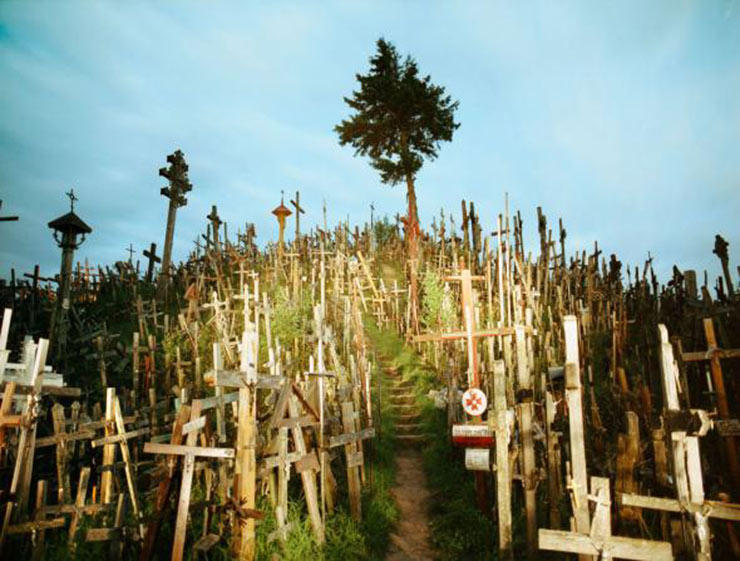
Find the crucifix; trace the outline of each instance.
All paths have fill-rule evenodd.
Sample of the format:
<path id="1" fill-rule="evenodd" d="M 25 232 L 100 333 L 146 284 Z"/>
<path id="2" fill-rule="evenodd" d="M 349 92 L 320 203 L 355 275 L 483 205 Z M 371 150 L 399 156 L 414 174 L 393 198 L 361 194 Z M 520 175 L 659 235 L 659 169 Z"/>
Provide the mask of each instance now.
<path id="1" fill-rule="evenodd" d="M 735 294 L 734 287 L 729 267 L 728 242 L 719 234 L 715 236 L 715 244 L 713 252 L 720 259 L 724 277 L 730 299 L 733 299 Z"/>
<path id="2" fill-rule="evenodd" d="M 300 205 L 299 195 L 299 191 L 296 192 L 295 200 L 290 200 L 291 205 L 295 207 L 295 217 L 296 221 L 295 232 L 295 236 L 296 242 L 300 237 L 300 227 L 299 223 L 300 219 L 300 214 L 305 214 L 304 209 Z"/>
<path id="3" fill-rule="evenodd" d="M 591 477 L 591 492 L 587 497 L 589 502 L 596 503 L 590 523 L 590 533 L 585 533 L 546 529 L 539 529 L 539 549 L 578 554 L 581 558 L 592 558 L 596 556 L 600 560 L 623 559 L 653 561 L 673 561 L 671 543 L 623 537 L 613 536 L 611 530 L 609 478 Z M 589 513 L 589 507 L 586 503 L 585 513 Z"/>
<path id="4" fill-rule="evenodd" d="M 146 279 L 147 282 L 151 282 L 153 278 L 154 270 L 156 263 L 161 263 L 161 258 L 156 255 L 156 251 L 157 243 L 151 242 L 149 250 L 145 249 L 143 252 L 143 255 L 148 258 L 148 263 Z"/>
<path id="5" fill-rule="evenodd" d="M 220 225 L 223 223 L 218 214 L 216 205 L 212 205 L 211 213 L 205 217 L 210 220 L 211 224 L 211 231 L 213 244 L 216 251 L 220 250 L 219 249 L 219 235 Z"/>
<path id="6" fill-rule="evenodd" d="M 187 204 L 186 193 L 192 190 L 192 185 L 188 178 L 188 167 L 182 151 L 178 149 L 174 153 L 167 156 L 167 162 L 170 164 L 169 168 L 160 168 L 159 175 L 166 178 L 169 182 L 169 186 L 161 188 L 160 193 L 169 199 L 169 206 L 161 273 L 159 292 L 163 293 L 169 281 L 172 249 L 177 209 Z"/>
<path id="7" fill-rule="evenodd" d="M 686 525 L 686 516 L 692 520 L 693 530 L 689 532 L 689 544 L 695 552 L 695 558 L 701 561 L 711 560 L 711 529 L 708 519 L 715 518 L 730 521 L 740 521 L 740 505 L 707 500 L 705 498 L 699 442 L 699 438 L 707 433 L 710 423 L 707 413 L 701 410 L 691 410 L 687 418 L 681 410 L 678 396 L 679 392 L 679 373 L 666 327 L 662 323 L 659 327 L 662 385 L 665 407 L 664 419 L 670 434 L 673 471 L 677 499 L 650 497 L 623 493 L 619 498 L 621 505 L 652 509 L 682 514 L 682 523 Z"/>
<path id="8" fill-rule="evenodd" d="M 730 412 L 720 360 L 730 358 L 740 358 L 740 349 L 719 349 L 712 318 L 704 318 L 703 326 L 708 349 L 704 351 L 681 353 L 682 362 L 700 362 L 709 361 L 712 376 L 713 388 L 720 420 L 725 421 L 730 420 Z M 734 489 L 740 489 L 740 466 L 738 462 L 737 448 L 738 442 L 736 436 L 728 436 L 724 439 L 726 455 Z"/>

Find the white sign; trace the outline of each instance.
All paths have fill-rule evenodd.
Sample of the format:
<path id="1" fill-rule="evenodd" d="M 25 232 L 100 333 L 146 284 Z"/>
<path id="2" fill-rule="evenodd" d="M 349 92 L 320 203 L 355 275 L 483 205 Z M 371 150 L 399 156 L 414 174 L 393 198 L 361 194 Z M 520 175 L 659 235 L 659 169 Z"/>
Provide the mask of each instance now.
<path id="1" fill-rule="evenodd" d="M 486 411 L 487 405 L 487 399 L 485 394 L 478 388 L 470 388 L 463 394 L 462 401 L 463 410 L 469 415 L 474 416 L 480 416 Z"/>
<path id="2" fill-rule="evenodd" d="M 469 448 L 465 450 L 465 466 L 467 470 L 476 471 L 490 471 L 490 449 L 481 449 L 477 448 L 471 449 Z"/>
<path id="3" fill-rule="evenodd" d="M 485 424 L 455 424 L 452 428 L 452 434 L 453 438 L 457 437 L 468 438 L 491 438 L 493 435 L 493 431 Z"/>

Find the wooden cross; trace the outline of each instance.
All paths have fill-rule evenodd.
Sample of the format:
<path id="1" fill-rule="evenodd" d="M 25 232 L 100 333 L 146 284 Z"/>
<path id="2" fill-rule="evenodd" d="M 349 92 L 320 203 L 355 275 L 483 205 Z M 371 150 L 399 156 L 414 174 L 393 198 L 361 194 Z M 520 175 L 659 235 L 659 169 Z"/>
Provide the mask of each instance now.
<path id="1" fill-rule="evenodd" d="M 219 235 L 220 225 L 223 223 L 218 214 L 216 205 L 212 205 L 211 213 L 207 217 L 211 223 L 211 230 L 214 247 L 218 252 L 219 246 Z"/>
<path id="2" fill-rule="evenodd" d="M 129 247 L 124 250 L 129 253 L 128 263 L 133 265 L 133 254 L 137 252 L 137 251 L 133 249 L 133 245 L 134 244 L 130 243 Z"/>
<path id="3" fill-rule="evenodd" d="M 38 406 L 43 381 L 44 369 L 48 352 L 48 340 L 41 338 L 39 342 L 33 364 L 31 379 L 33 390 L 31 394 L 27 396 L 27 400 L 20 426 L 20 433 L 15 464 L 9 493 L 10 499 L 7 503 L 4 516 L 2 530 L 0 534 L 0 555 L 2 551 L 14 509 L 21 515 L 26 512 L 32 474 L 37 424 Z"/>
<path id="4" fill-rule="evenodd" d="M 692 410 L 692 414 L 697 420 L 697 428 L 689 431 L 687 427 L 678 426 L 670 427 L 680 410 L 678 365 L 674 359 L 673 348 L 669 341 L 666 327 L 662 323 L 659 327 L 662 383 L 666 411 L 671 437 L 674 478 L 678 499 L 672 499 L 625 494 L 618 497 L 621 505 L 687 514 L 693 519 L 693 547 L 699 560 L 711 560 L 711 550 L 709 517 L 733 521 L 740 521 L 740 505 L 705 500 L 699 444 L 699 437 L 704 435 L 709 429 L 710 423 L 705 411 Z"/>
<path id="5" fill-rule="evenodd" d="M 20 217 L 16 216 L 0 216 L 0 221 L 18 221 Z M 0 200 L 0 208 L 2 208 L 2 200 Z"/>
<path id="6" fill-rule="evenodd" d="M 681 353 L 682 362 L 700 362 L 709 361 L 719 417 L 723 421 L 730 420 L 730 413 L 720 359 L 740 358 L 740 349 L 720 349 L 716 337 L 712 318 L 704 318 L 703 324 L 708 350 L 695 352 Z M 733 483 L 734 489 L 740 489 L 740 466 L 737 453 L 738 439 L 733 436 L 726 436 L 725 441 L 726 455 Z"/>
<path id="7" fill-rule="evenodd" d="M 183 456 L 183 468 L 174 535 L 174 539 L 171 557 L 172 561 L 181 561 L 183 557 L 186 535 L 186 529 L 196 457 L 206 457 L 224 460 L 233 459 L 236 451 L 232 448 L 197 447 L 198 426 L 197 422 L 201 416 L 202 404 L 201 400 L 194 400 L 190 410 L 190 421 L 193 428 L 187 435 L 186 445 L 167 444 L 151 442 L 145 443 L 144 453 L 175 455 Z"/>
<path id="8" fill-rule="evenodd" d="M 109 445 L 119 444 L 123 461 L 133 513 L 138 521 L 141 516 L 137 498 L 135 481 L 132 469 L 132 463 L 128 444 L 128 440 L 150 434 L 150 428 L 143 428 L 127 432 L 125 428 L 125 421 L 122 414 L 119 400 L 116 396 L 113 400 L 113 414 L 117 433 L 92 441 L 92 446 Z M 140 522 L 140 535 L 144 536 L 144 527 Z"/>
<path id="9" fill-rule="evenodd" d="M 468 365 L 468 385 L 471 389 L 480 387 L 480 381 L 476 348 L 476 338 L 512 335 L 516 334 L 516 329 L 507 327 L 476 330 L 475 325 L 475 312 L 473 298 L 472 280 L 481 281 L 485 280 L 485 276 L 472 276 L 469 269 L 463 269 L 460 275 L 445 277 L 445 281 L 460 281 L 462 285 L 462 303 L 465 331 L 436 334 L 424 334 L 412 337 L 411 341 L 415 343 L 435 341 L 448 341 L 460 339 L 466 339 L 467 343 Z M 533 333 L 532 327 L 524 327 L 524 333 Z"/>
<path id="10" fill-rule="evenodd" d="M 589 501 L 595 503 L 594 515 L 590 522 L 591 531 L 587 534 L 557 530 L 539 529 L 539 549 L 579 554 L 581 556 L 597 556 L 599 560 L 610 560 L 614 558 L 650 561 L 667 561 L 673 559 L 671 543 L 613 536 L 611 530 L 609 478 L 591 477 L 591 494 L 587 496 Z M 589 509 L 587 504 L 585 509 L 588 514 Z"/>
<path id="11" fill-rule="evenodd" d="M 161 258 L 156 255 L 156 251 L 157 243 L 152 242 L 149 249 L 143 251 L 143 255 L 148 258 L 148 263 L 146 279 L 147 282 L 151 282 L 153 278 L 154 268 L 156 263 L 161 263 Z"/>
<path id="12" fill-rule="evenodd" d="M 590 531 L 587 472 L 583 423 L 582 392 L 580 372 L 580 367 L 577 320 L 575 316 L 569 315 L 564 317 L 563 324 L 565 343 L 565 377 L 566 399 L 568 407 L 571 462 L 571 477 L 570 486 L 574 515 L 574 529 L 578 534 L 588 535 Z"/>
<path id="13" fill-rule="evenodd" d="M 124 530 L 123 526 L 126 503 L 124 494 L 119 494 L 118 501 L 113 526 L 109 528 L 91 528 L 86 531 L 85 541 L 90 542 L 111 541 L 110 552 L 111 558 L 117 561 L 122 559 Z"/>
<path id="14" fill-rule="evenodd" d="M 149 561 L 152 557 L 163 518 L 169 503 L 170 495 L 173 489 L 174 469 L 170 468 L 165 474 L 165 477 L 160 481 L 156 495 L 156 501 L 154 507 L 154 516 L 151 522 L 150 522 L 144 535 L 140 557 L 140 561 Z M 178 445 L 182 443 L 183 437 L 183 428 L 190 417 L 190 406 L 184 404 L 180 409 L 174 422 L 170 439 L 170 445 Z M 169 458 L 174 462 L 174 457 Z"/>
<path id="15" fill-rule="evenodd" d="M 300 236 L 300 227 L 299 223 L 300 219 L 300 214 L 305 214 L 304 209 L 300 205 L 299 195 L 299 191 L 296 192 L 295 200 L 290 200 L 291 205 L 295 208 L 296 225 L 295 234 L 295 239 L 298 240 Z"/>
<path id="16" fill-rule="evenodd" d="M 507 417 L 508 413 L 506 398 L 506 376 L 504 360 L 495 360 L 494 365 L 493 377 L 494 387 L 494 408 L 495 416 L 489 417 L 489 424 L 495 423 L 496 451 L 496 486 L 497 500 L 499 558 L 505 561 L 513 561 L 513 547 L 511 500 L 511 479 L 509 459 L 509 443 L 511 436 Z"/>

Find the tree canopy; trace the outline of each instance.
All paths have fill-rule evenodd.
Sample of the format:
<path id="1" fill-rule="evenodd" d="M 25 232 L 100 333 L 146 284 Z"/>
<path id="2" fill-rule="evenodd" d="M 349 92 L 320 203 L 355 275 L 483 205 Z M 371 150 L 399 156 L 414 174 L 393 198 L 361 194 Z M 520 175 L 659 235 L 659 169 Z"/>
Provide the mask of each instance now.
<path id="1" fill-rule="evenodd" d="M 370 59 L 370 71 L 367 75 L 356 74 L 360 88 L 344 100 L 355 112 L 348 118 L 335 127 L 341 145 L 349 144 L 355 148 L 355 155 L 369 156 L 373 167 L 380 172 L 382 182 L 393 185 L 403 181 L 413 181 L 425 158 L 435 160 L 441 141 L 452 141 L 453 133 L 460 125 L 454 121 L 454 113 L 460 103 L 445 94 L 445 88 L 432 83 L 430 76 L 420 77 L 416 61 L 408 55 L 402 62 L 393 44 L 382 38 L 377 41 L 377 52 Z"/>

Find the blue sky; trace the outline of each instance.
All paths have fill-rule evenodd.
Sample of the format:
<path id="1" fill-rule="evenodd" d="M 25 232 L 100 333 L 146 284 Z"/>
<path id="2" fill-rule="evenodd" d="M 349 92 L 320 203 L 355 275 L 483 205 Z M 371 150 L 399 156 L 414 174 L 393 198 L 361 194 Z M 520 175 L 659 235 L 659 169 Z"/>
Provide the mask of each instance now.
<path id="1" fill-rule="evenodd" d="M 0 197 L 4 202 L 1 214 L 20 214 L 18 223 L 0 223 L 0 276 L 29 271 L 39 262 L 45 275 L 56 272 L 60 258 L 46 223 L 69 209 L 64 192 L 75 187 L 78 212 L 95 230 L 77 255 L 99 264 L 126 258 L 129 242 L 140 252 L 154 240 L 162 251 L 167 201 L 159 195 L 166 155 L 181 147 L 188 161 L 193 189 L 177 218 L 175 258 L 185 257 L 214 203 L 232 232 L 246 222 L 256 222 L 260 243 L 276 238 L 277 228 L 270 211 L 280 200 L 280 190 L 301 191 L 307 227 L 321 222 L 321 203 L 326 198 L 330 222 L 368 220 L 371 201 L 381 214 L 403 212 L 405 191 L 382 185 L 368 163 L 339 145 L 331 128 L 349 113 L 342 100 L 355 86 L 355 72 L 365 72 L 378 36 L 392 41 L 459 102 L 460 130 L 418 177 L 419 212 L 427 225 L 441 207 L 459 214 L 460 198 L 474 200 L 485 229 L 492 229 L 508 191 L 513 209 L 521 209 L 530 248 L 535 250 L 536 206 L 541 205 L 554 226 L 563 217 L 570 249 L 591 248 L 595 239 L 607 255 L 614 252 L 627 264 L 642 264 L 649 250 L 664 281 L 673 262 L 684 268 L 720 270 L 711 252 L 715 232 L 728 239 L 733 266 L 740 263 L 740 11 L 736 0 L 681 2 L 200 2 L 24 2 L 0 1 Z"/>

